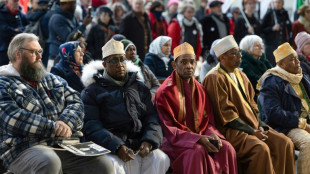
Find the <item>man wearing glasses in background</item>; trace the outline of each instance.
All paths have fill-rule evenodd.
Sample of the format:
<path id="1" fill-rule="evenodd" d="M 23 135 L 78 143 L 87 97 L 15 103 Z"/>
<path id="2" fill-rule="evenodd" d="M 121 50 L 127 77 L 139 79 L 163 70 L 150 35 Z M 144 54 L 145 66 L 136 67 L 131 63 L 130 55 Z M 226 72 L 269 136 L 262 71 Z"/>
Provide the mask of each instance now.
<path id="1" fill-rule="evenodd" d="M 170 164 L 168 156 L 158 148 L 162 141 L 162 132 L 157 113 L 155 108 L 151 100 L 151 94 L 149 89 L 143 82 L 142 74 L 139 74 L 139 67 L 136 67 L 131 61 L 127 61 L 125 57 L 125 53 L 121 42 L 111 39 L 102 48 L 102 53 L 103 61 L 96 61 L 84 66 L 82 77 L 82 82 L 86 88 L 81 92 L 82 99 L 85 105 L 85 124 L 83 130 L 85 136 L 87 140 L 92 141 L 110 150 L 113 153 L 108 155 L 114 165 L 115 173 L 122 174 L 131 173 L 138 174 L 142 173 L 153 174 L 162 174 L 166 172 Z"/>
<path id="2" fill-rule="evenodd" d="M 67 151 L 55 151 L 51 148 L 56 146 L 58 142 L 64 139 L 76 136 L 81 135 L 80 131 L 83 125 L 83 116 L 84 118 L 83 105 L 79 93 L 69 87 L 66 81 L 57 76 L 46 72 L 41 62 L 43 50 L 38 42 L 38 37 L 33 34 L 22 33 L 15 36 L 11 42 L 8 49 L 8 54 L 11 64 L 0 67 L 0 150 L 1 158 L 4 162 L 4 166 L 14 173 L 47 173 L 54 174 L 63 173 L 99 173 L 113 173 L 113 166 L 106 156 L 92 157 L 82 157 L 76 156 Z"/>
<path id="3" fill-rule="evenodd" d="M 211 102 L 213 106 L 215 117 L 215 124 L 217 128 L 233 146 L 236 150 L 239 163 L 239 169 L 242 173 L 261 174 L 263 173 L 268 174 L 274 173 L 291 174 L 295 173 L 294 168 L 294 146 L 291 140 L 283 134 L 275 131 L 260 120 L 258 108 L 253 98 L 255 94 L 253 87 L 245 74 L 238 69 L 241 62 L 241 53 L 234 38 L 230 35 L 219 40 L 213 49 L 219 60 L 219 64 L 210 71 L 206 76 L 203 83 L 210 97 Z"/>

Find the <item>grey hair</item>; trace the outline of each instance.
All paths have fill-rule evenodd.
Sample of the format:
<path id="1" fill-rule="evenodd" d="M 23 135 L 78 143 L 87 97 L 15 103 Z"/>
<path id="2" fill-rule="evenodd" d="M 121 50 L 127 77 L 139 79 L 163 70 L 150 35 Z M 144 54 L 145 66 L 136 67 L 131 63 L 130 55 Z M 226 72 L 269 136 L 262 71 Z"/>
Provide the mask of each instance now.
<path id="1" fill-rule="evenodd" d="M 248 35 L 244 37 L 241 41 L 239 45 L 239 47 L 240 49 L 245 51 L 249 50 L 253 51 L 254 45 L 257 42 L 259 42 L 263 44 L 262 38 L 256 35 Z"/>
<path id="2" fill-rule="evenodd" d="M 184 4 L 184 5 L 181 9 L 180 13 L 183 14 L 184 14 L 188 7 L 189 8 L 193 8 L 195 12 L 195 6 L 192 4 Z"/>
<path id="3" fill-rule="evenodd" d="M 22 48 L 24 43 L 27 41 L 37 41 L 40 39 L 35 34 L 29 33 L 19 33 L 21 34 L 17 34 L 11 41 L 9 45 L 7 53 L 9 58 L 10 62 L 15 62 L 16 60 L 15 52 L 21 48 Z"/>

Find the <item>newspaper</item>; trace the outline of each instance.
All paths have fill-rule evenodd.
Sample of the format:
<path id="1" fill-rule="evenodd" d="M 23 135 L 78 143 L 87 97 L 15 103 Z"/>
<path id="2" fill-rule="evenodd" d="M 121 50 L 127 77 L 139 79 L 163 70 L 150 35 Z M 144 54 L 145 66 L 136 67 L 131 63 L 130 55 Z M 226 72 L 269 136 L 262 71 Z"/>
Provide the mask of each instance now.
<path id="1" fill-rule="evenodd" d="M 90 141 L 91 142 L 75 143 L 76 144 L 69 143 L 65 143 L 65 142 L 57 144 L 61 147 L 78 156 L 98 156 L 106 154 L 111 152 L 109 150 L 105 148 Z"/>

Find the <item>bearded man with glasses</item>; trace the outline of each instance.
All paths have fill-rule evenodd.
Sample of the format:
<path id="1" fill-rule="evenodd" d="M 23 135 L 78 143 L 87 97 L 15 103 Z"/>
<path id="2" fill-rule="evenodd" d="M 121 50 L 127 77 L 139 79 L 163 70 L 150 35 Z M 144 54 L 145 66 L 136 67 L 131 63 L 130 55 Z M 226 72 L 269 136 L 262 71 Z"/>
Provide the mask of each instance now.
<path id="1" fill-rule="evenodd" d="M 151 100 L 151 94 L 150 90 L 143 82 L 142 74 L 138 73 L 140 69 L 131 62 L 126 60 L 123 45 L 121 42 L 110 39 L 102 48 L 102 53 L 103 61 L 96 61 L 84 66 L 82 77 L 82 82 L 86 88 L 81 92 L 82 99 L 85 105 L 85 124 L 83 130 L 85 136 L 87 140 L 92 141 L 110 150 L 112 153 L 107 155 L 111 160 L 114 166 L 115 172 L 119 174 L 132 173 L 138 174 L 142 173 L 153 174 L 165 174 L 170 164 L 168 156 L 158 148 L 162 141 L 162 131 L 156 110 Z"/>
<path id="2" fill-rule="evenodd" d="M 53 174 L 66 173 L 113 173 L 112 163 L 108 160 L 106 156 L 90 157 L 79 157 L 67 151 L 59 151 L 53 150 L 62 140 L 72 137 L 77 137 L 82 135 L 80 131 L 82 129 L 84 116 L 83 105 L 78 92 L 69 87 L 66 81 L 59 77 L 46 72 L 41 60 L 43 51 L 38 41 L 38 37 L 33 34 L 22 33 L 15 36 L 12 40 L 8 48 L 8 54 L 11 64 L 0 67 L 0 150 L 1 158 L 4 162 L 4 166 L 14 173 L 49 173 Z"/>

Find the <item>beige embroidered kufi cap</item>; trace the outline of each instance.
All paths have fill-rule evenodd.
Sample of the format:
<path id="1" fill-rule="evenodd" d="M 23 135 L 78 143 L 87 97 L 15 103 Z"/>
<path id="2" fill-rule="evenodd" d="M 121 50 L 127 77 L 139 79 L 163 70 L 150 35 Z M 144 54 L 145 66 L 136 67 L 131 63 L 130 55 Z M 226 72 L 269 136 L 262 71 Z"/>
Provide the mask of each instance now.
<path id="1" fill-rule="evenodd" d="M 118 54 L 125 54 L 124 49 L 124 47 L 122 43 L 123 42 L 117 41 L 112 38 L 112 39 L 107 42 L 102 48 L 102 59 L 103 59 L 111 55 Z"/>
<path id="2" fill-rule="evenodd" d="M 193 48 L 189 43 L 185 42 L 184 43 L 174 48 L 173 52 L 174 54 L 174 60 L 176 60 L 176 58 L 177 58 L 181 55 L 186 54 L 190 54 L 195 55 L 194 49 Z"/>
<path id="3" fill-rule="evenodd" d="M 231 35 L 224 37 L 218 41 L 216 45 L 213 48 L 214 51 L 217 57 L 218 57 L 223 54 L 227 52 L 229 50 L 233 48 L 238 48 L 238 45 L 235 40 L 233 36 Z"/>
<path id="4" fill-rule="evenodd" d="M 294 49 L 290 46 L 290 44 L 286 42 L 279 46 L 278 47 L 273 53 L 276 61 L 277 64 L 278 62 L 291 54 L 296 53 Z"/>

